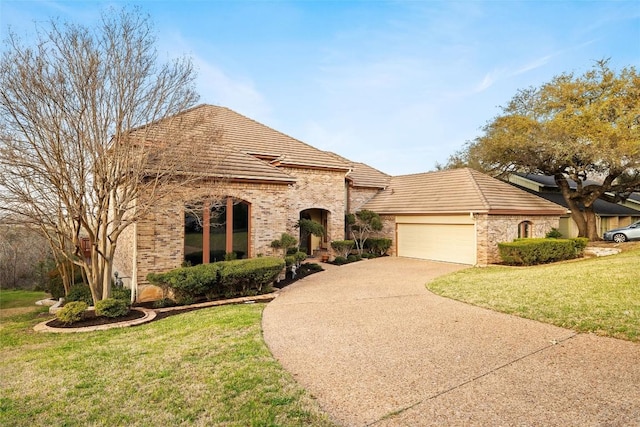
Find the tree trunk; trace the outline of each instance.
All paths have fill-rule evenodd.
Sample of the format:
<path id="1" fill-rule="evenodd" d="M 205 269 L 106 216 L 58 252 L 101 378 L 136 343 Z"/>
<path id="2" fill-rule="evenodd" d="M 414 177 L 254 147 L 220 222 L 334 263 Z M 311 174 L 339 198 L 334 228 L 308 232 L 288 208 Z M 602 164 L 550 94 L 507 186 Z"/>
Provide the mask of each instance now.
<path id="1" fill-rule="evenodd" d="M 584 216 L 586 220 L 586 237 L 588 237 L 590 241 L 596 241 L 601 240 L 597 228 L 597 219 L 594 210 L 593 206 L 585 207 Z"/>

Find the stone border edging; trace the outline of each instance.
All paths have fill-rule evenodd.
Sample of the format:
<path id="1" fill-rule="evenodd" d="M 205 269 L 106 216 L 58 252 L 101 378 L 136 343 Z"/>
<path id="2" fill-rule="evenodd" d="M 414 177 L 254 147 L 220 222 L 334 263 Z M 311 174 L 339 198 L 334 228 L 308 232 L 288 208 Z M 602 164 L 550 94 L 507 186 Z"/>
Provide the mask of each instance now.
<path id="1" fill-rule="evenodd" d="M 34 331 L 39 332 L 68 333 L 98 331 L 103 330 L 133 326 L 148 322 L 154 319 L 157 315 L 156 311 L 142 308 L 132 308 L 132 310 L 142 311 L 145 315 L 143 317 L 133 320 L 101 325 L 73 328 L 56 328 L 46 325 L 53 319 L 49 319 L 34 326 Z"/>
<path id="2" fill-rule="evenodd" d="M 242 297 L 225 300 L 211 301 L 185 306 L 168 307 L 155 310 L 137 307 L 131 309 L 144 312 L 144 316 L 140 318 L 128 321 L 99 325 L 75 328 L 56 328 L 46 325 L 53 319 L 49 319 L 34 326 L 33 330 L 37 332 L 66 333 L 100 331 L 115 328 L 120 328 L 134 326 L 149 322 L 155 319 L 158 313 L 163 313 L 168 312 L 219 306 L 235 304 L 245 304 L 259 302 L 267 302 L 271 301 L 277 297 L 278 291 L 267 294 L 248 297 Z"/>

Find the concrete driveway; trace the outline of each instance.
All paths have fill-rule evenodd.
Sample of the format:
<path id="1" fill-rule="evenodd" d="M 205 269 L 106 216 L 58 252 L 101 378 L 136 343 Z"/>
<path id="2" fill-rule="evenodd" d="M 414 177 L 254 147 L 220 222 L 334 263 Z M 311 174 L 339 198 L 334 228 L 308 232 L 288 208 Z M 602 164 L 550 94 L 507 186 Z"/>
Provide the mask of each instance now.
<path id="1" fill-rule="evenodd" d="M 461 269 L 459 265 L 389 257 L 336 267 L 328 265 L 326 271 L 310 276 L 286 288 L 265 309 L 263 317 L 264 337 L 273 354 L 301 385 L 311 393 L 335 422 L 344 426 L 425 426 L 432 425 L 489 426 L 640 426 L 640 344 L 599 337 L 495 312 L 439 297 L 426 290 L 425 283 L 438 276 Z"/>

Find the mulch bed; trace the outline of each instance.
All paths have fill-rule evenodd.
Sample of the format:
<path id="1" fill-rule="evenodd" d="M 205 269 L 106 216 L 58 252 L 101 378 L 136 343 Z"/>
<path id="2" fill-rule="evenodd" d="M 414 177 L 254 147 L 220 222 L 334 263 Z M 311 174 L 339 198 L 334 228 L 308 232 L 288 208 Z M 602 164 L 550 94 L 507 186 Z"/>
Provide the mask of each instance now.
<path id="1" fill-rule="evenodd" d="M 95 311 L 91 310 L 85 312 L 82 320 L 71 324 L 67 324 L 57 319 L 54 319 L 47 323 L 47 326 L 55 328 L 77 328 L 102 325 L 134 320 L 144 317 L 145 313 L 139 310 L 131 309 L 127 315 L 113 318 L 102 316 L 96 316 Z"/>
<path id="2" fill-rule="evenodd" d="M 102 316 L 96 316 L 93 310 L 85 312 L 83 320 L 71 324 L 67 324 L 55 319 L 48 322 L 47 326 L 54 328 L 68 328 L 70 329 L 124 322 L 141 318 L 145 315 L 142 311 L 134 309 L 138 307 L 150 309 L 154 309 L 154 302 L 148 303 L 138 303 L 131 309 L 127 315 L 115 318 L 111 318 Z M 274 283 L 274 287 L 280 289 L 305 277 L 316 272 L 304 264 L 298 269 L 298 273 L 294 279 L 288 273 L 286 278 L 278 283 Z M 163 312 L 157 312 L 154 321 L 175 315 L 199 309 L 189 306 L 184 306 L 184 309 L 179 309 Z"/>

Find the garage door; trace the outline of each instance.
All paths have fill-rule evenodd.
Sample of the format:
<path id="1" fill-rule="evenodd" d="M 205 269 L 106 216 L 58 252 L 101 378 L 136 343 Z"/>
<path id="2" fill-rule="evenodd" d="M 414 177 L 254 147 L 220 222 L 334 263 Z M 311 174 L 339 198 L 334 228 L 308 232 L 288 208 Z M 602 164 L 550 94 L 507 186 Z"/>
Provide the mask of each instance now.
<path id="1" fill-rule="evenodd" d="M 398 256 L 476 265 L 476 248 L 475 229 L 474 225 L 462 224 L 410 224 L 400 223 L 397 228 Z"/>

